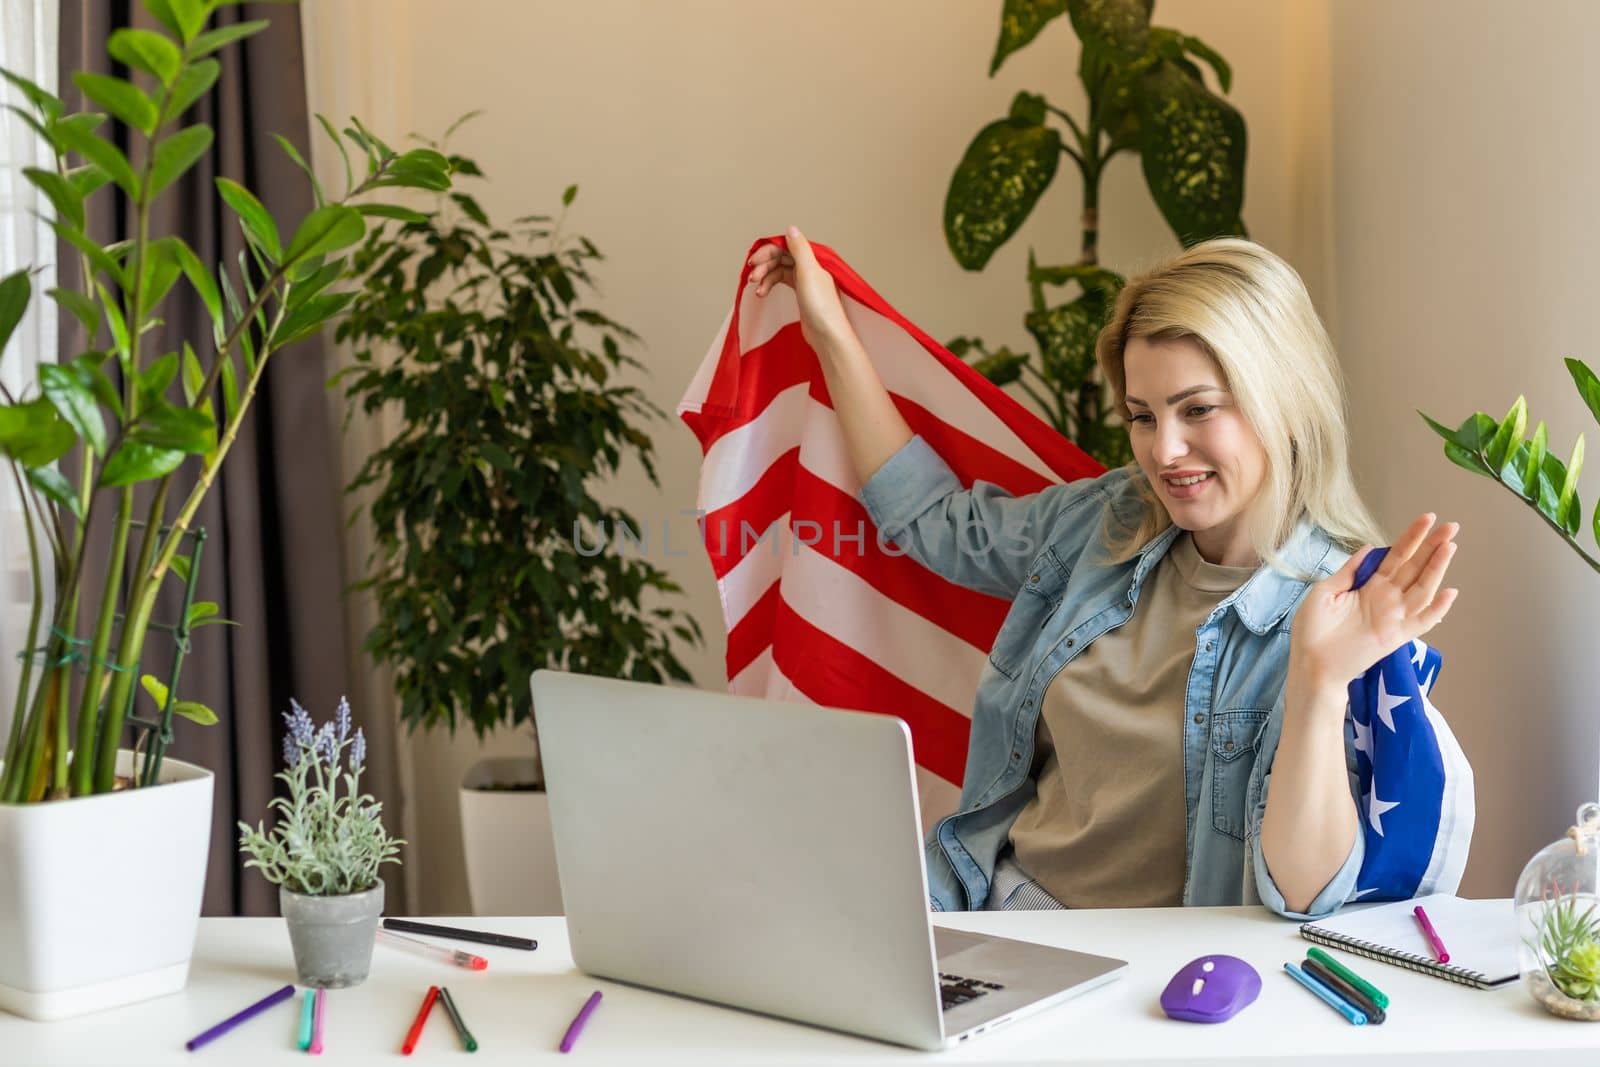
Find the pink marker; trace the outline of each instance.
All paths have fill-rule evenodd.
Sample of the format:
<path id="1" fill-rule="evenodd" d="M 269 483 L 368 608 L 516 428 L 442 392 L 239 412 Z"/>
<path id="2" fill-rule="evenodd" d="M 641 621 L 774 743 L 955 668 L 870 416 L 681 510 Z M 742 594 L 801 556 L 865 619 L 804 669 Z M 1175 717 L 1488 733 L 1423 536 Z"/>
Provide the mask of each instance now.
<path id="1" fill-rule="evenodd" d="M 1450 956 L 1438 934 L 1421 905 L 1414 906 L 1414 914 L 1439 963 L 1449 963 Z"/>
<path id="2" fill-rule="evenodd" d="M 312 1040 L 308 1051 L 312 1054 L 321 1054 L 323 1050 L 323 1039 L 325 1012 L 326 989 L 319 987 L 316 991 L 314 1008 Z"/>

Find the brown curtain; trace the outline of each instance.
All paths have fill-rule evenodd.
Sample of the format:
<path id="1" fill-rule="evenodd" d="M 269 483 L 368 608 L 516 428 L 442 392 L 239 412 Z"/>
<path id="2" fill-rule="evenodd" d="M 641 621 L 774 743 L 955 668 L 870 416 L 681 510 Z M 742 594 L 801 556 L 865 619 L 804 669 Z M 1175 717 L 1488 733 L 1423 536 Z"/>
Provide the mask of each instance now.
<path id="1" fill-rule="evenodd" d="M 205 915 L 277 915 L 276 889 L 240 862 L 236 823 L 262 820 L 276 788 L 283 728 L 280 712 L 296 697 L 319 720 L 331 717 L 350 671 L 343 617 L 339 453 L 324 388 L 328 368 L 322 338 L 311 338 L 273 356 L 246 421 L 195 521 L 207 532 L 196 598 L 214 601 L 237 626 L 208 626 L 195 631 L 178 691 L 217 710 L 221 721 L 209 728 L 178 720 L 171 755 L 206 767 L 217 775 Z M 248 4 L 220 8 L 212 25 L 268 18 L 270 29 L 221 51 L 222 77 L 186 120 L 208 122 L 216 137 L 209 155 L 154 205 L 151 233 L 182 235 L 204 263 L 235 263 L 244 245 L 240 230 L 214 192 L 214 177 L 227 176 L 256 192 L 287 233 L 314 205 L 307 181 L 270 135 L 282 134 L 307 158 L 309 134 L 299 12 L 286 4 Z M 62 0 L 60 29 L 62 93 L 70 108 L 84 106 L 70 78 L 77 69 L 128 76 L 104 51 L 109 33 L 122 26 L 156 27 L 144 6 L 124 0 Z M 156 353 L 179 350 L 185 338 L 202 354 L 212 351 L 210 318 L 182 282 L 164 306 L 165 325 L 150 335 Z M 124 206 L 114 188 L 92 200 L 91 232 L 102 241 L 131 233 Z M 392 774 L 378 773 L 362 781 L 384 804 L 387 824 L 397 833 L 401 812 Z M 390 717 L 358 706 L 355 717 L 383 751 L 392 751 Z M 62 351 L 69 356 L 87 347 L 80 323 L 62 315 Z M 146 668 L 165 667 L 171 644 L 153 630 L 146 643 Z M 167 509 L 170 519 L 196 475 L 193 461 L 181 469 Z M 155 618 L 173 618 L 181 605 L 175 581 L 163 593 Z M 387 876 L 388 912 L 405 912 L 403 879 Z M 79 287 L 76 253 L 62 245 L 62 285 Z M 91 536 L 108 545 L 109 530 L 99 523 Z"/>

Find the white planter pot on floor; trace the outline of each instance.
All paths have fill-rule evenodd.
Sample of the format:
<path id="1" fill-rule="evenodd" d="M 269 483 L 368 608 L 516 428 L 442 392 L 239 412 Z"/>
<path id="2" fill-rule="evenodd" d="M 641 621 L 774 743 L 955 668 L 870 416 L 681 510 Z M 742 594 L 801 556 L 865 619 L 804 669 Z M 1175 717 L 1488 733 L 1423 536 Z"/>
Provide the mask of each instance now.
<path id="1" fill-rule="evenodd" d="M 196 936 L 208 857 L 214 780 L 209 770 L 166 758 L 157 786 L 45 803 L 0 806 L 0 1010 L 46 1021 L 83 1014 L 175 992 L 185 985 Z M 125 749 L 118 757 L 118 773 L 131 774 L 132 754 Z"/>
<path id="2" fill-rule="evenodd" d="M 491 758 L 478 761 L 468 769 L 459 792 L 463 843 L 472 911 L 478 915 L 563 915 L 547 796 L 544 791 L 489 789 L 490 784 L 534 780 L 537 762 L 530 758 Z"/>

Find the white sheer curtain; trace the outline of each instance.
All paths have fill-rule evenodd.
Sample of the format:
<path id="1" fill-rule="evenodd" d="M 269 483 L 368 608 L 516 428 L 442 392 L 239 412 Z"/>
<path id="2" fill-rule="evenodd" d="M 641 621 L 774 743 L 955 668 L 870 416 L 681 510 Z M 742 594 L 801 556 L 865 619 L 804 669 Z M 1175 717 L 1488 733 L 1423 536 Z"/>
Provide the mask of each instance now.
<path id="1" fill-rule="evenodd" d="M 24 166 L 52 167 L 46 144 L 12 112 L 0 109 L 0 277 L 24 268 L 33 270 L 34 301 L 0 357 L 0 379 L 13 396 L 37 392 L 37 364 L 55 360 L 57 338 L 55 305 L 42 295 L 55 284 L 55 235 L 38 213 L 48 206 L 21 174 Z M 32 587 L 24 515 L 10 470 L 0 470 L 0 740 L 9 731 L 20 664 L 18 657 L 25 643 Z M 58 0 L 0 0 L 0 65 L 54 93 L 57 80 L 58 46 Z M 7 82 L 0 82 L 0 102 L 26 106 L 26 100 Z"/>

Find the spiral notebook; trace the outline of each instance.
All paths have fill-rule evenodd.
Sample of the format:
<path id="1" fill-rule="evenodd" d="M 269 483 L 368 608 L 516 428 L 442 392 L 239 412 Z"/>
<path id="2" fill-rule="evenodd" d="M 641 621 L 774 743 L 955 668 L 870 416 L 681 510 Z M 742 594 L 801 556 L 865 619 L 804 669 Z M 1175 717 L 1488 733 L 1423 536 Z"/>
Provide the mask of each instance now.
<path id="1" fill-rule="evenodd" d="M 1328 919 L 1302 924 L 1299 933 L 1311 941 L 1476 988 L 1493 988 L 1518 978 L 1518 942 L 1516 921 L 1510 900 L 1470 900 L 1440 893 L 1424 897 L 1344 911 Z M 1418 904 L 1423 907 L 1451 958 L 1448 964 L 1438 962 L 1412 911 Z"/>

